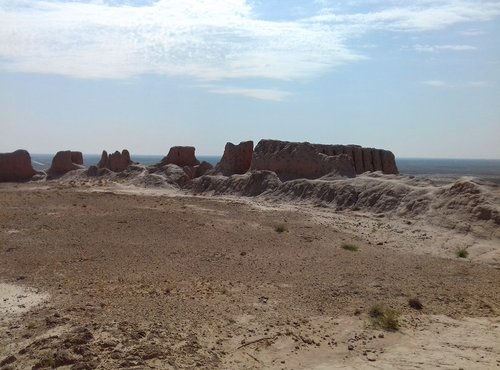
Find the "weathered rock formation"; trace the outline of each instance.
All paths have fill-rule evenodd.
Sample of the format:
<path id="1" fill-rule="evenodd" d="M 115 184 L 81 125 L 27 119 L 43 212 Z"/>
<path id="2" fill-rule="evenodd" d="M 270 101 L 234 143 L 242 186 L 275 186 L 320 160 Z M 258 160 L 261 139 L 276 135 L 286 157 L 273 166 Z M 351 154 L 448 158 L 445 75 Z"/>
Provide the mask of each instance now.
<path id="1" fill-rule="evenodd" d="M 317 150 L 327 155 L 331 155 L 346 154 L 352 158 L 354 163 L 357 175 L 366 172 L 380 171 L 386 174 L 399 174 L 394 155 L 392 152 L 386 150 L 371 148 L 366 148 L 356 145 L 334 145 L 312 144 Z"/>
<path id="2" fill-rule="evenodd" d="M 114 172 L 121 172 L 125 170 L 132 162 L 128 150 L 124 149 L 121 153 L 118 150 L 113 153 L 108 155 L 108 153 L 104 150 L 103 150 L 100 161 L 96 166 L 100 169 L 105 168 L 110 170 Z"/>
<path id="3" fill-rule="evenodd" d="M 174 165 L 179 167 L 187 177 L 187 181 L 173 181 L 177 184 L 185 184 L 188 180 L 202 176 L 207 172 L 213 169 L 213 166 L 209 163 L 204 161 L 200 163 L 195 156 L 195 148 L 190 146 L 177 146 L 170 148 L 168 155 L 163 158 L 159 163 L 151 167 L 152 172 L 162 171 L 167 176 L 172 173 L 173 169 L 170 167 Z"/>
<path id="4" fill-rule="evenodd" d="M 164 157 L 160 163 L 163 165 L 169 164 L 173 164 L 177 165 L 181 167 L 187 166 L 191 166 L 193 167 L 201 163 L 196 159 L 195 154 L 195 148 L 188 146 L 175 146 L 170 148 L 169 152 L 166 157 Z"/>
<path id="5" fill-rule="evenodd" d="M 224 153 L 220 161 L 215 168 L 215 173 L 220 173 L 226 176 L 234 174 L 244 174 L 250 169 L 252 161 L 253 151 L 253 141 L 245 141 L 235 145 L 229 142 L 225 145 Z"/>
<path id="6" fill-rule="evenodd" d="M 49 177 L 62 175 L 70 171 L 78 169 L 83 168 L 83 156 L 81 152 L 67 150 L 69 151 L 61 151 L 57 152 L 53 158 L 51 166 L 47 172 Z"/>
<path id="7" fill-rule="evenodd" d="M 329 145 L 291 142 L 272 140 L 261 140 L 254 149 L 251 170 L 270 170 L 276 172 L 281 179 L 287 180 L 297 178 L 303 178 L 314 179 L 333 174 L 338 176 L 351 177 L 369 171 L 381 171 L 386 174 L 397 174 L 398 172 L 394 156 L 392 152 L 378 149 L 366 148 L 354 145 Z"/>
<path id="8" fill-rule="evenodd" d="M 333 153 L 333 149 L 328 152 L 313 144 L 307 143 L 296 143 L 272 140 L 261 140 L 255 148 L 251 168 L 253 170 L 267 170 L 275 172 L 279 178 L 285 181 L 298 178 L 304 178 L 313 179 L 332 174 L 348 177 L 355 177 L 356 173 L 353 160 L 350 156 L 341 152 L 337 153 Z"/>
<path id="9" fill-rule="evenodd" d="M 26 181 L 32 178 L 37 173 L 32 166 L 30 154 L 25 150 L 17 150 L 10 153 L 0 153 L 0 182 L 17 182 Z"/>

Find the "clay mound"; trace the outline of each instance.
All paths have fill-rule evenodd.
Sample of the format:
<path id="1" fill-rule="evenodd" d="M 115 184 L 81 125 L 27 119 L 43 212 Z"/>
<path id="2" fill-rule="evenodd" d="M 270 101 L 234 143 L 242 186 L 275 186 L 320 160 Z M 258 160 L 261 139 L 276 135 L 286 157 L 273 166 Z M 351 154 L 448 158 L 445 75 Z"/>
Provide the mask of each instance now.
<path id="1" fill-rule="evenodd" d="M 33 176 L 39 173 L 33 169 L 30 154 L 25 150 L 17 150 L 10 153 L 0 153 L 0 182 L 21 182 L 30 180 Z"/>
<path id="2" fill-rule="evenodd" d="M 274 172 L 268 171 L 253 171 L 240 175 L 234 175 L 229 177 L 221 176 L 203 176 L 192 181 L 191 186 L 191 190 L 195 193 L 207 193 L 215 195 L 221 195 L 258 196 L 268 191 L 272 191 L 276 189 L 281 185 L 281 181 Z"/>
<path id="3" fill-rule="evenodd" d="M 53 158 L 51 166 L 47 172 L 49 177 L 55 177 L 60 176 L 70 171 L 83 168 L 83 156 L 81 152 L 69 151 L 61 151 L 57 152 Z"/>
<path id="4" fill-rule="evenodd" d="M 181 187 L 185 186 L 191 179 L 184 169 L 174 164 L 168 164 L 163 167 L 163 175 L 167 183 L 175 184 Z"/>
<path id="5" fill-rule="evenodd" d="M 225 146 L 224 153 L 220 161 L 215 168 L 214 173 L 221 174 L 225 176 L 229 176 L 235 174 L 244 174 L 249 170 L 252 162 L 253 150 L 253 141 L 245 141 L 235 145 L 229 142 Z"/>
<path id="6" fill-rule="evenodd" d="M 458 212 L 466 212 L 470 218 L 478 220 L 489 221 L 500 226 L 500 209 L 498 206 L 498 201 L 488 190 L 488 186 L 483 185 L 476 182 L 469 178 L 457 181 L 451 185 L 441 187 L 436 193 L 436 197 L 433 201 L 433 207 L 440 210 L 445 214 L 452 214 Z"/>
<path id="7" fill-rule="evenodd" d="M 206 193 L 218 195 L 258 196 L 270 201 L 301 201 L 338 210 L 351 210 L 418 219 L 424 219 L 444 227 L 453 229 L 460 225 L 461 229 L 474 229 L 475 233 L 489 236 L 500 233 L 500 201 L 491 189 L 498 187 L 478 183 L 471 179 L 462 179 L 452 184 L 437 186 L 428 181 L 378 173 L 366 174 L 353 178 L 313 179 L 299 179 L 283 182 L 271 171 L 252 171 L 243 175 L 223 176 L 204 176 L 192 182 L 192 191 L 196 193 Z M 473 226 L 481 225 L 479 228 Z"/>

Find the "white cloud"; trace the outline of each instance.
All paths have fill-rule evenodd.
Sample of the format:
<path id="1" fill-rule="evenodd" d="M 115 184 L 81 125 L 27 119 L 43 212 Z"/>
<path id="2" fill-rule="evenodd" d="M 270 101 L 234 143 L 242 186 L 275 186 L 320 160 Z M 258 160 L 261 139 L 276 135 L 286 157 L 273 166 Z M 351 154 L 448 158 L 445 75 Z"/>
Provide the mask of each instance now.
<path id="1" fill-rule="evenodd" d="M 250 7 L 245 0 L 182 0 L 161 0 L 151 5 L 139 7 L 123 6 L 113 6 L 97 3 L 32 1 L 28 2 L 0 0 L 0 59 L 2 68 L 15 71 L 61 74 L 81 78 L 124 78 L 135 75 L 148 73 L 189 76 L 208 80 L 255 77 L 287 80 L 314 76 L 339 65 L 363 58 L 344 46 L 345 37 L 339 32 L 333 32 L 327 27 L 296 22 L 276 22 L 253 19 Z"/>
<path id="2" fill-rule="evenodd" d="M 450 88 L 454 86 L 450 84 L 445 81 L 439 80 L 428 80 L 426 81 L 422 81 L 422 84 L 435 88 L 441 88 L 439 89 L 446 88 Z"/>
<path id="3" fill-rule="evenodd" d="M 408 32 L 414 32 L 436 30 L 464 22 L 477 22 L 490 20 L 500 15 L 500 1 L 473 1 L 463 0 L 459 1 L 449 0 L 418 0 L 411 2 L 412 5 L 403 6 L 401 1 L 383 2 L 389 5 L 385 9 L 362 13 L 342 14 L 331 12 L 324 12 L 320 15 L 309 18 L 313 21 L 338 24 L 355 25 L 357 30 L 362 32 L 375 29 Z"/>
<path id="4" fill-rule="evenodd" d="M 487 34 L 483 31 L 478 29 L 468 29 L 460 32 L 461 35 L 474 37 L 477 36 L 481 36 L 485 34 Z"/>
<path id="5" fill-rule="evenodd" d="M 488 86 L 490 84 L 486 81 L 471 81 L 467 84 L 471 87 L 478 87 L 476 88 Z"/>
<path id="6" fill-rule="evenodd" d="M 286 91 L 280 90 L 266 89 L 244 88 L 222 87 L 217 87 L 209 90 L 209 92 L 217 94 L 230 95 L 238 95 L 252 98 L 260 100 L 265 100 L 274 101 L 278 102 L 283 101 L 291 95 L 291 93 Z"/>
<path id="7" fill-rule="evenodd" d="M 477 49 L 476 47 L 469 45 L 422 45 L 418 44 L 413 46 L 413 49 L 419 52 L 430 52 L 451 51 L 455 51 L 459 52 L 464 51 L 473 51 Z"/>
<path id="8" fill-rule="evenodd" d="M 420 83 L 430 87 L 440 89 L 453 89 L 457 88 L 461 89 L 466 88 L 479 88 L 484 87 L 490 84 L 486 81 L 471 81 L 465 82 L 463 81 L 452 84 L 448 82 L 441 80 L 427 80 Z"/>
<path id="9" fill-rule="evenodd" d="M 304 14 L 303 19 L 292 21 L 274 21 L 258 18 L 250 0 L 147 0 L 142 6 L 116 5 L 119 0 L 76 0 L 72 1 L 52 0 L 0 0 L 0 70 L 54 74 L 80 78 L 126 78 L 143 74 L 155 74 L 192 77 L 199 80 L 214 80 L 246 78 L 289 80 L 316 77 L 338 66 L 368 58 L 350 48 L 352 38 L 377 30 L 404 32 L 417 32 L 438 29 L 463 22 L 478 22 L 492 19 L 500 15 L 500 1 L 487 1 L 418 0 L 405 7 L 401 1 L 368 1 L 378 10 L 359 12 L 360 6 L 348 1 L 335 2 L 344 13 L 336 13 L 330 8 L 321 9 L 317 15 Z M 467 45 L 426 46 L 435 50 L 473 50 Z M 317 5 L 326 7 L 329 2 L 317 1 Z"/>

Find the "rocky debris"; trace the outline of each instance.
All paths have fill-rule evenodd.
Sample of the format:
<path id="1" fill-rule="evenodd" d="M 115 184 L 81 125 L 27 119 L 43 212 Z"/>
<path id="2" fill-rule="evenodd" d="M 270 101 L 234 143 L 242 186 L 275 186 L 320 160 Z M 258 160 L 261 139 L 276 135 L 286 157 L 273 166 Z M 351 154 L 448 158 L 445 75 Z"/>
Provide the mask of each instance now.
<path id="1" fill-rule="evenodd" d="M 392 152 L 384 150 L 371 148 L 365 148 L 355 145 L 329 145 L 291 142 L 272 140 L 261 140 L 257 145 L 253 154 L 252 169 L 275 171 L 282 178 L 304 178 L 315 179 L 333 172 L 337 175 L 349 177 L 366 172 L 380 171 L 386 174 L 398 174 L 395 158 Z M 350 160 L 340 157 L 335 160 L 328 158 L 342 155 L 347 156 Z"/>
<path id="2" fill-rule="evenodd" d="M 105 150 L 103 150 L 100 161 L 98 162 L 97 167 L 100 169 L 105 168 L 111 171 L 116 172 L 121 172 L 125 170 L 132 162 L 128 150 L 124 149 L 121 153 L 117 151 L 109 155 Z"/>
<path id="3" fill-rule="evenodd" d="M 272 140 L 261 140 L 255 148 L 251 166 L 252 170 L 267 170 L 275 172 L 279 178 L 285 181 L 298 178 L 315 179 L 330 174 L 346 177 L 355 177 L 356 173 L 353 159 L 347 154 L 341 153 L 335 154 L 332 145 L 329 152 L 321 146 L 315 145 L 308 143 L 296 143 Z"/>
<path id="4" fill-rule="evenodd" d="M 245 141 L 235 145 L 229 142 L 225 145 L 224 153 L 220 161 L 215 168 L 215 173 L 219 173 L 226 176 L 234 174 L 244 174 L 250 169 L 252 161 L 253 151 L 253 141 Z"/>
<path id="5" fill-rule="evenodd" d="M 196 159 L 195 154 L 195 148 L 190 146 L 175 146 L 170 148 L 169 152 L 166 157 L 164 157 L 160 163 L 162 165 L 170 164 L 174 164 L 181 167 L 188 166 L 194 167 L 201 163 Z"/>
<path id="6" fill-rule="evenodd" d="M 57 152 L 53 158 L 51 166 L 47 172 L 49 177 L 53 177 L 62 175 L 70 171 L 83 168 L 83 156 L 81 152 L 67 150 L 69 151 L 61 151 Z"/>
<path id="7" fill-rule="evenodd" d="M 0 153 L 0 182 L 17 182 L 28 181 L 37 173 L 32 166 L 30 154 L 25 150 L 17 150 L 10 153 Z"/>

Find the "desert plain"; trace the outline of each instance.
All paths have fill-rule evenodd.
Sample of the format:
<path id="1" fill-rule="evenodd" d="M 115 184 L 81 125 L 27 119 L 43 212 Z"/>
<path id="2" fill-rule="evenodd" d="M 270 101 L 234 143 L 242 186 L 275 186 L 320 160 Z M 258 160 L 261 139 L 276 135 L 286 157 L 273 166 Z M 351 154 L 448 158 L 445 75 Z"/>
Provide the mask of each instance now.
<path id="1" fill-rule="evenodd" d="M 110 181 L 66 181 L 0 184 L 0 369 L 11 369 L 331 369 L 500 369 L 500 288 L 499 239 L 495 225 L 475 231 L 465 227 L 452 228 L 432 221 L 437 218 L 411 217 L 353 209 L 337 209 L 312 203 L 274 198 L 199 195 L 169 188 L 150 188 Z M 385 328 L 372 317 L 375 306 L 395 314 L 397 328 Z M 468 249 L 466 258 L 456 257 L 462 247 Z M 490 188 L 493 199 L 498 199 L 498 187 Z M 416 308 L 409 304 L 410 298 L 422 304 Z"/>

